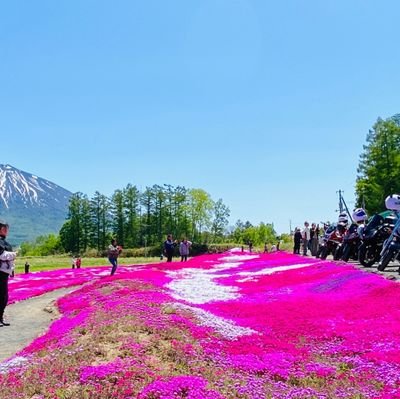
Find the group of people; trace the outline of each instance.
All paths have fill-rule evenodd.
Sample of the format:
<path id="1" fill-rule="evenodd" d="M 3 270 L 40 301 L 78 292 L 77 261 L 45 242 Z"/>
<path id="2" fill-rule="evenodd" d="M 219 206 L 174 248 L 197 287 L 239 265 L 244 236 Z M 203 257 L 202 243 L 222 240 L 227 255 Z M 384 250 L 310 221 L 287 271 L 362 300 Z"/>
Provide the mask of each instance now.
<path id="1" fill-rule="evenodd" d="M 309 222 L 305 221 L 304 223 L 304 227 L 302 230 L 297 226 L 294 233 L 294 243 L 293 254 L 300 254 L 301 245 L 302 243 L 302 255 L 307 256 L 309 250 L 312 256 L 316 256 L 318 249 L 318 242 L 320 234 L 320 229 L 319 224 L 312 223 L 310 228 Z"/>
<path id="2" fill-rule="evenodd" d="M 79 257 L 73 257 L 72 260 L 72 269 L 76 269 L 74 268 L 80 269 L 81 267 L 81 258 Z"/>
<path id="3" fill-rule="evenodd" d="M 114 275 L 117 269 L 118 262 L 118 258 L 122 251 L 122 247 L 118 245 L 116 239 L 112 239 L 112 240 L 108 248 L 108 259 L 112 266 L 111 275 Z M 166 239 L 163 244 L 163 251 L 162 258 L 164 255 L 167 259 L 167 262 L 172 262 L 172 259 L 175 253 L 175 249 L 178 245 L 178 241 L 173 239 L 172 234 L 168 234 Z M 187 261 L 190 252 L 190 248 L 193 243 L 185 238 L 183 238 L 179 244 L 179 251 L 181 259 L 181 262 Z M 79 268 L 76 262 L 77 269 L 80 268 L 80 262 L 79 263 Z M 80 261 L 80 257 L 75 261 L 79 260 Z"/>
<path id="4" fill-rule="evenodd" d="M 178 245 L 178 241 L 173 239 L 172 235 L 168 233 L 167 238 L 164 242 L 163 251 L 163 256 L 164 254 L 167 258 L 167 262 L 171 262 L 175 252 L 175 249 Z M 192 242 L 191 242 L 185 238 L 183 238 L 179 244 L 179 251 L 181 258 L 181 262 L 186 261 L 189 255 L 190 251 L 190 247 L 192 246 Z"/>

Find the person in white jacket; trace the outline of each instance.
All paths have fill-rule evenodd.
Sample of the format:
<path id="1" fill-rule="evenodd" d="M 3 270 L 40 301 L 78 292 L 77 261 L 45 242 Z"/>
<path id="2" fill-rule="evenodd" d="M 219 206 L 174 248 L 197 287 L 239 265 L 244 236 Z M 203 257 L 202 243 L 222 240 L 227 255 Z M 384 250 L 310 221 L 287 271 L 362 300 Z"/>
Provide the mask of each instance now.
<path id="1" fill-rule="evenodd" d="M 16 252 L 13 252 L 10 244 L 6 240 L 9 228 L 8 224 L 4 221 L 0 221 L 0 327 L 11 325 L 4 320 L 4 312 L 8 302 L 8 280 L 10 275 L 12 275 L 14 268 L 14 263 L 16 256 Z"/>
<path id="2" fill-rule="evenodd" d="M 189 254 L 189 251 L 192 244 L 192 242 L 188 241 L 185 237 L 181 242 L 179 246 L 179 250 L 181 257 L 181 262 L 186 261 Z"/>
<path id="3" fill-rule="evenodd" d="M 306 256 L 307 254 L 308 247 L 308 243 L 311 237 L 310 232 L 309 224 L 306 220 L 306 222 L 304 222 L 304 228 L 302 232 L 303 250 L 303 255 Z"/>

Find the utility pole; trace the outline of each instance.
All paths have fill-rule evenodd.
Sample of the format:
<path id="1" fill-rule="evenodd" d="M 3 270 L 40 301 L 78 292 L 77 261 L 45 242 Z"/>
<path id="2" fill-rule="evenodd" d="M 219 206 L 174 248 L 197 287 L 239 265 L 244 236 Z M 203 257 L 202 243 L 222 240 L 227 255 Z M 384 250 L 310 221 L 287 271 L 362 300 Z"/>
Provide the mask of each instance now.
<path id="1" fill-rule="evenodd" d="M 343 211 L 342 195 L 342 190 L 339 190 L 335 192 L 339 194 L 339 212 L 342 213 Z"/>
<path id="2" fill-rule="evenodd" d="M 343 211 L 343 209 L 345 209 L 351 221 L 353 222 L 352 216 L 349 211 L 346 203 L 342 195 L 343 190 L 338 190 L 337 192 L 339 195 L 339 212 L 342 213 Z"/>

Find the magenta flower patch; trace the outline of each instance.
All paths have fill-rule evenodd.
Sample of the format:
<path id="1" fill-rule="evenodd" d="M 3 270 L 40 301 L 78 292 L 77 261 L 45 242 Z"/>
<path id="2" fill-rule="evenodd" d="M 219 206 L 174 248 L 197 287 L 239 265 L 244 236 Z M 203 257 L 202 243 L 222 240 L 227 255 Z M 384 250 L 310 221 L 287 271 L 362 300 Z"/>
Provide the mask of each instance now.
<path id="1" fill-rule="evenodd" d="M 280 252 L 269 254 L 230 253 L 202 256 L 185 263 L 177 263 L 121 267 L 113 277 L 109 277 L 109 267 L 34 273 L 16 278 L 10 284 L 10 293 L 13 303 L 62 287 L 76 287 L 75 291 L 57 300 L 61 317 L 50 326 L 48 332 L 0 366 L 1 397 L 137 398 L 144 399 L 194 398 L 219 399 L 299 398 L 354 399 L 400 398 L 400 310 L 394 305 L 400 298 L 400 285 L 347 265 L 301 257 Z"/>

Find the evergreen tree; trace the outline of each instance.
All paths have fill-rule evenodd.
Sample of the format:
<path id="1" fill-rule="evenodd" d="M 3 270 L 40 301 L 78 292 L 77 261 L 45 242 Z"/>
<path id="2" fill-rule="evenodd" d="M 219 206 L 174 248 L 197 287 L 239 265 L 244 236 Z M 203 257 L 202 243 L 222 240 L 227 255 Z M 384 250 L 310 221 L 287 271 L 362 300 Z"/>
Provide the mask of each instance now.
<path id="1" fill-rule="evenodd" d="M 70 198 L 68 216 L 67 222 L 62 227 L 60 233 L 61 242 L 66 252 L 70 252 L 74 254 L 78 254 L 87 248 L 87 244 L 89 240 L 88 207 L 87 201 L 87 196 L 79 192 L 74 194 Z"/>
<path id="2" fill-rule="evenodd" d="M 90 201 L 90 211 L 92 227 L 91 238 L 91 247 L 96 248 L 98 252 L 105 249 L 107 244 L 107 238 L 109 230 L 110 224 L 110 214 L 109 216 L 110 208 L 110 202 L 108 198 L 104 195 L 96 191 L 93 197 Z"/>
<path id="3" fill-rule="evenodd" d="M 360 156 L 356 186 L 356 198 L 357 206 L 364 206 L 369 214 L 382 211 L 384 208 L 384 199 L 389 195 L 395 193 L 400 193 L 400 114 L 386 120 L 378 119 L 374 126 L 369 132 L 367 136 L 367 144 L 363 146 L 363 152 Z"/>
<path id="4" fill-rule="evenodd" d="M 124 202 L 124 206 L 126 210 L 125 234 L 126 236 L 125 241 L 125 245 L 130 248 L 136 247 L 139 243 L 140 213 L 140 193 L 136 186 L 129 185 L 123 190 Z"/>
<path id="5" fill-rule="evenodd" d="M 145 192 L 141 196 L 141 205 L 143 208 L 143 213 L 140 219 L 140 246 L 146 246 L 150 243 L 149 239 L 151 236 L 153 216 L 154 214 L 154 192 L 151 187 L 146 187 Z"/>
<path id="6" fill-rule="evenodd" d="M 80 214 L 81 220 L 81 240 L 80 247 L 78 253 L 85 252 L 89 247 L 94 226 L 91 219 L 90 207 L 90 203 L 88 198 L 85 194 L 81 199 L 81 205 L 80 209 L 81 215 Z"/>
<path id="7" fill-rule="evenodd" d="M 124 198 L 124 194 L 122 190 L 116 190 L 112 196 L 111 201 L 111 213 L 112 223 L 111 221 L 113 233 L 119 245 L 125 245 L 125 229 L 124 231 L 125 223 L 125 215 Z"/>

